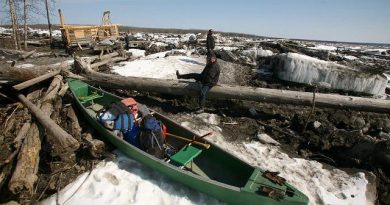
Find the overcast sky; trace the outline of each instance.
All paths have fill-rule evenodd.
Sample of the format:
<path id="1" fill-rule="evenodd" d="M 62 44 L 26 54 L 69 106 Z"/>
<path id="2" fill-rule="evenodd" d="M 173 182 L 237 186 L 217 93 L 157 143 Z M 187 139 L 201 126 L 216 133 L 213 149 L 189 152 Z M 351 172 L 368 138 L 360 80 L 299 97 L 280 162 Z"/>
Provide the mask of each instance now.
<path id="1" fill-rule="evenodd" d="M 390 0 L 240 0 L 131 0 L 57 0 L 56 8 L 62 8 L 66 23 L 89 24 L 100 24 L 103 11 L 111 10 L 111 22 L 129 26 L 161 28 L 206 29 L 212 28 L 220 31 L 244 33 L 276 37 L 297 38 L 323 40 L 361 42 L 390 43 Z M 52 21 L 59 24 L 58 17 Z"/>

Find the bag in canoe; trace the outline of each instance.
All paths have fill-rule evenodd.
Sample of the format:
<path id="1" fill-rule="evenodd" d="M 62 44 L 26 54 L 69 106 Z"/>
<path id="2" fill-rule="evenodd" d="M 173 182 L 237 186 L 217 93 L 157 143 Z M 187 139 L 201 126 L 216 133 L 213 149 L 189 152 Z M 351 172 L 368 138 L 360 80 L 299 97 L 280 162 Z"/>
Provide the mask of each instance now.
<path id="1" fill-rule="evenodd" d="M 128 131 L 132 130 L 133 126 L 134 126 L 135 118 L 132 109 L 121 102 L 115 102 L 108 106 L 108 107 L 101 110 L 97 113 L 97 118 L 100 123 L 105 127 L 111 130 L 118 130 L 124 133 Z"/>
<path id="2" fill-rule="evenodd" d="M 165 154 L 165 142 L 166 128 L 162 123 L 162 122 L 157 120 L 156 118 L 151 115 L 146 115 L 142 120 L 142 127 L 141 129 L 139 138 L 140 142 L 140 148 L 150 154 L 153 155 L 158 158 L 164 158 Z"/>

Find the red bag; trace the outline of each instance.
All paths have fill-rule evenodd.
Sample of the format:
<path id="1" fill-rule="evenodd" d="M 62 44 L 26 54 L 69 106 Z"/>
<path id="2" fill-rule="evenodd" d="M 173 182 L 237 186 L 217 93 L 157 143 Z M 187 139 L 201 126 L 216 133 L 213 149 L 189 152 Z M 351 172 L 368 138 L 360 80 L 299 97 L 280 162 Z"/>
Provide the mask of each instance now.
<path id="1" fill-rule="evenodd" d="M 135 119 L 137 118 L 138 112 L 138 108 L 137 103 L 134 99 L 130 97 L 130 98 L 123 99 L 121 102 L 127 106 L 128 107 L 129 107 Z"/>

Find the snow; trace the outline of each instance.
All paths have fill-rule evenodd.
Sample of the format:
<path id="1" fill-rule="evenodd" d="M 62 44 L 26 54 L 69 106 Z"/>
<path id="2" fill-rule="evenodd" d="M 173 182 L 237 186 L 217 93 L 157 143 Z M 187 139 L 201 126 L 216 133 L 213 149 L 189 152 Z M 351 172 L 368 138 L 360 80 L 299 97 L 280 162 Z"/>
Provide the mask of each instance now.
<path id="1" fill-rule="evenodd" d="M 274 54 L 273 52 L 269 50 L 265 50 L 260 47 L 261 48 L 256 48 L 258 47 L 250 49 L 244 50 L 242 52 L 243 54 L 249 56 L 253 58 L 251 59 L 257 59 L 259 57 L 266 57 L 273 56 Z"/>
<path id="2" fill-rule="evenodd" d="M 32 64 L 19 64 L 21 65 L 17 65 L 14 67 L 19 68 L 30 68 L 36 66 Z"/>
<path id="3" fill-rule="evenodd" d="M 330 51 L 334 51 L 337 50 L 337 47 L 333 46 L 323 45 L 316 45 L 315 47 L 311 47 L 311 49 L 320 50 Z"/>
<path id="4" fill-rule="evenodd" d="M 195 34 L 189 33 L 188 34 L 184 34 L 182 37 L 181 35 L 180 42 L 184 42 L 195 41 L 197 39 Z"/>
<path id="5" fill-rule="evenodd" d="M 218 115 L 206 113 L 199 114 L 185 113 L 179 113 L 168 116 L 177 122 L 199 134 L 203 134 L 211 131 L 215 134 L 207 139 L 216 144 L 234 155 L 251 164 L 272 171 L 279 171 L 281 176 L 308 196 L 310 200 L 310 205 L 322 204 L 337 205 L 373 205 L 375 200 L 368 195 L 376 196 L 375 189 L 368 190 L 369 183 L 366 174 L 359 171 L 350 170 L 348 172 L 314 161 L 291 157 L 284 153 L 279 147 L 255 141 L 233 142 L 225 140 L 220 126 L 222 122 Z M 203 204 L 223 204 L 208 196 L 188 188 L 169 179 L 147 167 L 118 153 L 118 158 L 113 161 L 102 162 L 90 174 L 86 173 L 80 176 L 77 180 L 60 191 L 59 202 L 66 205 L 77 204 L 161 204 L 180 205 Z M 194 72 L 200 72 L 204 65 L 205 58 L 184 56 L 172 56 L 164 57 L 166 52 L 140 58 L 135 61 L 123 63 L 113 68 L 119 75 L 168 79 L 175 79 L 175 71 L 179 69 L 181 73 Z M 40 203 L 46 205 L 56 204 L 56 196 L 54 195 Z"/>
<path id="6" fill-rule="evenodd" d="M 362 75 L 357 71 L 349 67 L 337 64 L 333 62 L 325 61 L 304 55 L 293 53 L 279 54 L 273 68 L 276 70 L 278 78 L 283 80 L 307 84 L 318 83 L 327 83 L 334 89 L 339 89 L 365 93 L 373 95 L 384 95 L 387 83 L 387 79 L 382 75 Z"/>
<path id="7" fill-rule="evenodd" d="M 7 35 L 12 33 L 12 31 L 13 30 L 9 29 L 3 27 L 0 27 L 0 34 L 7 34 Z"/>
<path id="8" fill-rule="evenodd" d="M 117 73 L 124 76 L 143 77 L 165 79 L 177 79 L 176 74 L 176 70 L 183 74 L 186 73 L 190 73 L 194 72 L 199 73 L 201 72 L 205 65 L 205 59 L 200 57 L 176 56 L 172 56 L 164 57 L 169 52 L 161 52 L 141 58 L 137 61 L 125 62 L 120 63 L 113 67 L 113 72 Z"/>
<path id="9" fill-rule="evenodd" d="M 170 205 L 185 205 L 208 204 L 214 204 L 218 205 L 222 203 L 206 195 L 181 185 L 171 180 L 134 160 L 128 158 L 119 152 L 116 152 L 118 156 L 116 160 L 112 161 L 101 162 L 95 167 L 91 173 L 85 173 L 73 182 L 60 191 L 59 196 L 59 204 L 73 205 L 83 204 L 106 205 L 110 204 L 115 205 L 142 205 L 146 204 L 151 205 L 159 205 L 163 204 Z M 56 194 L 39 203 L 42 205 L 56 205 Z"/>
<path id="10" fill-rule="evenodd" d="M 36 29 L 28 28 L 28 32 L 39 36 L 44 36 L 48 37 L 50 34 L 49 30 L 43 29 Z M 61 37 L 62 35 L 60 30 L 52 30 L 52 36 L 55 37 Z"/>
<path id="11" fill-rule="evenodd" d="M 343 57 L 346 59 L 350 60 L 354 60 L 359 59 L 357 57 L 349 55 L 344 55 Z"/>
<path id="12" fill-rule="evenodd" d="M 131 49 L 127 50 L 128 53 L 132 53 L 132 57 L 134 58 L 145 57 L 145 50 L 137 49 Z"/>

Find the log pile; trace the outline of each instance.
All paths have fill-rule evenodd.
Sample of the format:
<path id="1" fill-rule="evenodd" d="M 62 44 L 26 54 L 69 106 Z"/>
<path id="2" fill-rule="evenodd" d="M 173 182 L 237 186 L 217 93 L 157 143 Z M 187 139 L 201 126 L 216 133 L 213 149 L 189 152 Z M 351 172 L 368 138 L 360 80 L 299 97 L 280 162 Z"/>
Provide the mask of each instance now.
<path id="1" fill-rule="evenodd" d="M 13 86 L 14 97 L 9 96 L 10 99 L 17 99 L 20 101 L 8 105 L 4 115 L 0 116 L 1 124 L 3 131 L 0 135 L 0 149 L 8 150 L 1 153 L 5 156 L 0 156 L 0 189 L 2 193 L 9 192 L 12 194 L 34 201 L 21 201 L 22 204 L 30 204 L 42 197 L 47 190 L 58 189 L 51 178 L 41 193 L 37 193 L 37 187 L 42 187 L 43 180 L 39 179 L 45 176 L 45 171 L 48 164 L 51 173 L 57 171 L 58 173 L 73 169 L 72 173 L 80 173 L 85 171 L 76 165 L 81 162 L 76 161 L 76 153 L 85 152 L 91 160 L 100 158 L 105 150 L 104 143 L 98 139 L 93 139 L 91 131 L 85 132 L 79 122 L 78 116 L 72 105 L 68 103 L 71 99 L 67 99 L 67 104 L 62 99 L 71 97 L 66 94 L 69 87 L 60 74 L 61 68 L 47 73 L 46 72 L 52 68 L 46 66 L 40 68 L 41 73 L 46 73 L 37 77 Z M 68 165 L 73 164 L 76 166 L 69 166 L 63 167 L 53 165 L 45 159 L 42 162 L 42 155 L 45 158 L 49 156 L 54 159 L 59 163 Z M 20 75 L 17 81 L 28 78 L 25 75 Z M 44 81 L 51 81 L 50 85 L 46 87 Z"/>

